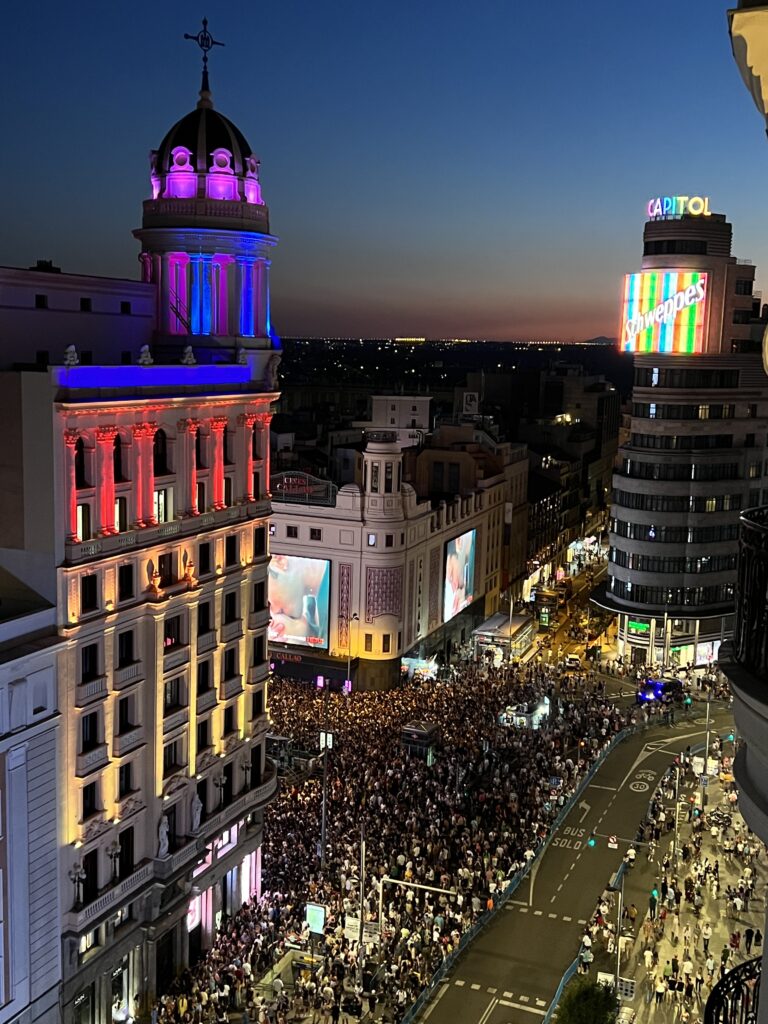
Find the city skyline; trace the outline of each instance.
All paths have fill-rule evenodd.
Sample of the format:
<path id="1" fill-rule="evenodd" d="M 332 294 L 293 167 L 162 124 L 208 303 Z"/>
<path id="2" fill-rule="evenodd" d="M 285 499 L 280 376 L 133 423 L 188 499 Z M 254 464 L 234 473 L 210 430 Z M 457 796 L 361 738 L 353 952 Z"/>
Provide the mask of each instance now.
<path id="1" fill-rule="evenodd" d="M 654 195 L 702 194 L 734 223 L 734 253 L 763 267 L 768 261 L 760 216 L 754 217 L 748 197 L 759 193 L 768 157 L 727 46 L 724 9 L 715 1 L 681 4 L 677 25 L 696 25 L 697 50 L 681 54 L 677 32 L 638 33 L 634 13 L 600 1 L 577 10 L 558 0 L 550 5 L 544 39 L 534 11 L 510 11 L 500 4 L 442 5 L 440 21 L 395 3 L 387 20 L 345 2 L 323 13 L 304 3 L 264 5 L 237 18 L 220 2 L 182 15 L 140 3 L 130 24 L 95 4 L 81 4 L 73 22 L 48 1 L 29 13 L 10 12 L 8 74 L 15 85 L 8 130 L 15 144 L 3 172 L 8 195 L 0 264 L 24 266 L 47 257 L 66 271 L 136 277 L 138 249 L 130 236 L 149 191 L 147 151 L 158 146 L 168 124 L 194 107 L 199 85 L 200 55 L 182 34 L 197 31 L 202 12 L 225 45 L 210 58 L 214 105 L 241 127 L 261 160 L 264 194 L 280 244 L 273 266 L 273 323 L 282 335 L 471 337 L 575 340 L 616 334 L 623 273 L 638 271 L 647 201 Z M 669 24 L 660 1 L 646 6 L 643 24 Z"/>

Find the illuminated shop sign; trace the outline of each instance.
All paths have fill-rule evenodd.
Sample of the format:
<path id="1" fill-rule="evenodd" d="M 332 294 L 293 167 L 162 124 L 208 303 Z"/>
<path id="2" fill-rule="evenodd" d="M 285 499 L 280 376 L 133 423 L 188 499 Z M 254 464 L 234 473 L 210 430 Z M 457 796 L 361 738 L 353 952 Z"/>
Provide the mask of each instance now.
<path id="1" fill-rule="evenodd" d="M 707 273 L 695 271 L 656 270 L 625 275 L 620 344 L 621 351 L 638 353 L 692 354 L 702 352 L 706 321 Z"/>
<path id="2" fill-rule="evenodd" d="M 648 218 L 655 219 L 670 217 L 681 217 L 685 215 L 710 217 L 709 197 L 695 196 L 662 196 L 651 199 L 648 203 L 647 208 Z"/>

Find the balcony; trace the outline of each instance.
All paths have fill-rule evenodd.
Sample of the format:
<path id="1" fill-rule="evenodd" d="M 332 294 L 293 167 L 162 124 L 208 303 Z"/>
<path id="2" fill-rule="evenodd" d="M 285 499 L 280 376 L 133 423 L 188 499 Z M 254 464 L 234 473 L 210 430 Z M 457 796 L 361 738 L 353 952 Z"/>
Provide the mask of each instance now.
<path id="1" fill-rule="evenodd" d="M 261 683 L 267 679 L 269 672 L 269 666 L 268 662 L 262 662 L 257 665 L 248 666 L 247 677 L 247 683 L 250 685 Z"/>
<path id="2" fill-rule="evenodd" d="M 109 759 L 108 756 L 106 743 L 103 743 L 86 752 L 77 754 L 76 763 L 76 768 L 78 777 L 83 777 L 107 765 Z"/>
<path id="3" fill-rule="evenodd" d="M 243 692 L 242 678 L 239 674 L 228 679 L 222 680 L 219 687 L 220 698 L 225 701 L 237 696 Z"/>
<path id="4" fill-rule="evenodd" d="M 143 670 L 143 665 L 139 660 L 119 667 L 114 670 L 113 677 L 113 683 L 114 689 L 118 690 L 142 680 L 144 675 Z"/>
<path id="5" fill-rule="evenodd" d="M 179 667 L 188 663 L 190 655 L 189 650 L 189 646 L 185 644 L 176 644 L 176 645 L 165 648 L 163 658 L 163 671 L 167 673 Z"/>
<path id="6" fill-rule="evenodd" d="M 163 731 L 164 735 L 174 731 L 186 725 L 189 719 L 189 708 L 185 706 L 177 709 L 169 709 L 165 712 L 163 722 Z"/>
<path id="7" fill-rule="evenodd" d="M 202 530 L 212 529 L 238 521 L 260 520 L 269 514 L 271 504 L 266 500 L 248 502 L 227 508 L 137 530 L 133 530 L 80 543 L 65 543 L 65 560 L 72 565 L 94 558 L 120 554 L 127 549 L 159 544 L 169 536 L 190 537 L 199 535 Z"/>
<path id="8" fill-rule="evenodd" d="M 706 1003 L 704 1013 L 704 1024 L 753 1024 L 758 1018 L 759 996 L 761 976 L 761 958 L 759 957 L 744 962 L 728 972 L 714 987 Z"/>
<path id="9" fill-rule="evenodd" d="M 146 885 L 151 879 L 153 872 L 152 862 L 148 862 L 136 867 L 132 874 L 125 879 L 113 885 L 109 889 L 86 906 L 78 909 L 73 909 L 67 916 L 67 929 L 79 933 L 88 930 L 101 918 L 112 912 L 120 905 L 126 901 L 129 896 Z"/>
<path id="10" fill-rule="evenodd" d="M 257 630 L 265 628 L 268 624 L 269 620 L 269 607 L 250 612 L 248 619 L 248 628 L 251 630 Z"/>
<path id="11" fill-rule="evenodd" d="M 261 714 L 249 724 L 251 741 L 254 743 L 260 742 L 269 732 L 271 724 L 269 717 L 265 714 Z"/>
<path id="12" fill-rule="evenodd" d="M 113 740 L 112 749 L 115 757 L 121 757 L 144 743 L 144 733 L 142 725 L 138 725 L 116 735 Z"/>
<path id="13" fill-rule="evenodd" d="M 236 795 L 228 806 L 217 809 L 205 819 L 201 832 L 208 836 L 219 831 L 230 821 L 243 816 L 271 802 L 277 794 L 279 779 L 274 763 L 267 759 L 264 778 L 261 783 L 249 790 Z"/>
<path id="14" fill-rule="evenodd" d="M 196 711 L 198 716 L 216 705 L 218 700 L 215 687 L 211 686 L 208 690 L 198 694 L 196 704 Z"/>
<path id="15" fill-rule="evenodd" d="M 243 629 L 241 619 L 237 619 L 231 622 L 223 624 L 221 630 L 221 636 L 222 642 L 228 642 L 243 636 Z"/>
<path id="16" fill-rule="evenodd" d="M 107 681 L 106 676 L 102 675 L 77 685 L 75 692 L 75 706 L 82 707 L 96 700 L 105 698 L 107 694 Z"/>
<path id="17" fill-rule="evenodd" d="M 209 631 L 198 636 L 197 641 L 197 651 L 198 655 L 206 653 L 216 648 L 218 644 L 218 639 L 216 630 L 209 630 Z"/>

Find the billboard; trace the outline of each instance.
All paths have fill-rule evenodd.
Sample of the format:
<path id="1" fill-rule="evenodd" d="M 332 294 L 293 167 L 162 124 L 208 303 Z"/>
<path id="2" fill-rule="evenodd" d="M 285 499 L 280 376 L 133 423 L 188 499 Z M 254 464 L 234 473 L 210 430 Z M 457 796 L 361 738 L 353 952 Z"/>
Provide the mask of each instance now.
<path id="1" fill-rule="evenodd" d="M 472 529 L 446 543 L 444 590 L 443 623 L 447 622 L 472 602 L 474 594 L 476 530 Z"/>
<path id="2" fill-rule="evenodd" d="M 700 353 L 703 349 L 706 324 L 708 274 L 700 271 L 653 270 L 625 275 L 620 342 L 621 351 L 634 353 L 689 354 Z"/>
<path id="3" fill-rule="evenodd" d="M 329 629 L 330 562 L 324 559 L 272 554 L 269 568 L 268 589 L 271 616 L 268 629 L 268 640 L 272 642 L 305 646 L 319 649 L 328 647 Z"/>

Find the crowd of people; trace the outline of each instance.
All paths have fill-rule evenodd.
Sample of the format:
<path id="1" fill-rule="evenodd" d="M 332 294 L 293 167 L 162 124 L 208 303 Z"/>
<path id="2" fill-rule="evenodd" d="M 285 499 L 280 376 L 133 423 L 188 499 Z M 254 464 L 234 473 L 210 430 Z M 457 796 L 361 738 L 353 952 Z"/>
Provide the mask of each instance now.
<path id="1" fill-rule="evenodd" d="M 334 732 L 333 750 L 328 756 L 326 867 L 320 857 L 322 779 L 317 772 L 284 787 L 266 815 L 262 856 L 262 894 L 223 922 L 212 948 L 153 1009 L 153 1023 L 225 1020 L 230 1008 L 245 1012 L 244 1021 L 284 1021 L 290 1008 L 285 992 L 266 991 L 256 983 L 291 947 L 315 947 L 318 968 L 295 988 L 296 1009 L 326 1024 L 383 1001 L 398 1020 L 417 996 L 441 962 L 458 947 L 461 937 L 494 902 L 515 874 L 531 862 L 555 818 L 597 756 L 627 722 L 630 714 L 604 699 L 595 686 L 574 697 L 556 692 L 557 671 L 537 663 L 528 667 L 481 668 L 469 665 L 448 682 L 416 682 L 389 693 L 328 694 L 296 681 L 276 680 L 270 688 L 270 713 L 276 733 L 291 737 L 298 748 L 318 751 L 320 726 Z M 366 839 L 363 918 L 380 926 L 379 940 L 360 950 L 343 934 L 346 914 L 358 913 L 361 827 Z M 407 750 L 402 741 L 402 726 L 413 720 L 439 725 L 434 762 Z M 550 697 L 549 715 L 536 729 L 502 723 L 505 707 L 539 704 L 544 696 Z M 312 944 L 305 915 L 307 901 L 327 907 L 325 934 Z M 380 895 L 379 878 L 391 878 Z"/>

